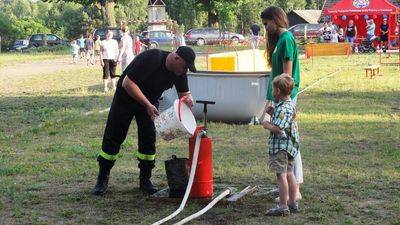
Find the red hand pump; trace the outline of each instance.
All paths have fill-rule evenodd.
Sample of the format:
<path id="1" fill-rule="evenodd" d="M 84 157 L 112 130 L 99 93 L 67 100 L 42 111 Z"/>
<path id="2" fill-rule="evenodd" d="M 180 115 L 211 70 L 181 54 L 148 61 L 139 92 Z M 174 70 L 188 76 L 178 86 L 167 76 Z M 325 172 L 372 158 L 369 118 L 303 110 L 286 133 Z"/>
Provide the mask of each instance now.
<path id="1" fill-rule="evenodd" d="M 212 137 L 208 136 L 207 133 L 207 104 L 216 104 L 212 101 L 196 101 L 196 103 L 204 104 L 203 113 L 204 111 L 204 126 L 198 126 L 193 136 L 189 140 L 189 154 L 188 167 L 190 167 L 192 163 L 193 155 L 197 133 L 202 130 L 206 131 L 206 134 L 201 137 L 200 147 L 199 152 L 197 166 L 192 188 L 190 193 L 190 197 L 195 198 L 212 198 L 213 194 L 213 186 L 212 163 Z"/>

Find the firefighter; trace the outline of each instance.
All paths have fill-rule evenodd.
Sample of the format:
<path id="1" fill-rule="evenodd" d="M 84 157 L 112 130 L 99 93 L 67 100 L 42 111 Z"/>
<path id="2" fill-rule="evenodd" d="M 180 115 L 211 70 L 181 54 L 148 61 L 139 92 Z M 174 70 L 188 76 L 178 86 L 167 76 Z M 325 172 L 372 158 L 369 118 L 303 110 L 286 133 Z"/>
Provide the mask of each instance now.
<path id="1" fill-rule="evenodd" d="M 140 168 L 139 183 L 140 190 L 147 194 L 154 194 L 157 190 L 150 181 L 152 170 L 155 165 L 155 159 L 156 147 L 155 149 L 156 136 L 154 122 L 154 118 L 159 115 L 158 106 L 158 100 L 162 93 L 174 85 L 179 97 L 185 96 L 189 99 L 188 103 L 193 106 L 193 99 L 188 87 L 187 74 L 188 69 L 192 72 L 197 72 L 194 64 L 195 58 L 195 52 L 189 47 L 183 46 L 178 48 L 175 52 L 169 52 L 157 49 L 146 51 L 140 54 L 130 63 L 121 76 L 118 82 L 117 87 L 108 116 L 102 144 L 102 148 L 97 158 L 99 166 L 99 172 L 96 185 L 91 192 L 96 195 L 102 195 L 106 193 L 111 169 L 114 165 L 121 146 L 126 137 L 131 122 L 134 116 L 137 124 L 138 140 L 138 150 L 136 156 L 139 162 L 138 167 Z"/>

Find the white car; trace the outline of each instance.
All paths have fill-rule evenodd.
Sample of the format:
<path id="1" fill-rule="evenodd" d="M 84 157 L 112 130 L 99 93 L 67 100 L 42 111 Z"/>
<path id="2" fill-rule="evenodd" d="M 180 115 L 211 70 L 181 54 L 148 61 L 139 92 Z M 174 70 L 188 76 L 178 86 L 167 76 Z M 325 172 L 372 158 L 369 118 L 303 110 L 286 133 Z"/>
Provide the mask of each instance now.
<path id="1" fill-rule="evenodd" d="M 205 28 L 195 28 L 188 31 L 185 35 L 185 39 L 187 44 L 195 45 L 199 45 L 199 46 L 207 44 L 217 44 L 221 42 L 222 41 L 232 41 L 234 44 L 241 43 L 245 40 L 244 36 L 240 34 L 229 31 L 222 32 L 217 28 L 213 28 L 207 27 Z"/>
<path id="2" fill-rule="evenodd" d="M 7 51 L 11 52 L 16 51 L 20 52 L 23 51 L 27 49 L 29 44 L 29 40 L 23 39 L 19 40 L 16 40 L 13 45 L 6 49 L 6 51 Z"/>

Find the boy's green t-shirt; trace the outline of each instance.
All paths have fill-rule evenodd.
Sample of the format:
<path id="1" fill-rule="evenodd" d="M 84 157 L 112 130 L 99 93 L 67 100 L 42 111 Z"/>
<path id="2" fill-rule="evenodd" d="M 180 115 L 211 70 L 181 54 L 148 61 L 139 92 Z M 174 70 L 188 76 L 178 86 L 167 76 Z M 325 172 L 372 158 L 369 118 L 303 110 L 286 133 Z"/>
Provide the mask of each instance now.
<path id="1" fill-rule="evenodd" d="M 271 70 L 267 92 L 267 100 L 275 100 L 272 95 L 272 82 L 275 77 L 283 73 L 283 64 L 288 61 L 292 61 L 292 78 L 294 79 L 295 85 L 294 89 L 291 96 L 292 99 L 297 95 L 300 82 L 300 72 L 297 46 L 295 40 L 293 36 L 290 31 L 286 31 L 281 34 L 279 38 L 275 49 L 272 55 L 272 61 Z"/>

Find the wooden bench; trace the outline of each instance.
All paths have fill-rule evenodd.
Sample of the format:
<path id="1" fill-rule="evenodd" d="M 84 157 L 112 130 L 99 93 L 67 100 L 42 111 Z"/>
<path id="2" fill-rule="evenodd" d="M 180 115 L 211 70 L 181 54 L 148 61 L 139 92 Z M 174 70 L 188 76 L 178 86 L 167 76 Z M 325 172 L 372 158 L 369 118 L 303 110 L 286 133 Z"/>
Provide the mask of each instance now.
<path id="1" fill-rule="evenodd" d="M 370 72 L 370 79 L 374 79 L 372 78 L 376 75 L 380 75 L 380 70 L 379 72 L 380 66 L 381 65 L 370 65 L 364 68 L 366 73 L 366 77 L 368 77 L 368 72 Z"/>
<path id="2" fill-rule="evenodd" d="M 349 57 L 352 51 L 350 43 L 346 43 L 340 42 L 342 43 L 310 43 L 305 45 L 305 51 L 306 57 L 307 59 L 311 57 L 313 59 L 314 56 L 326 56 L 343 55 L 347 55 L 347 59 Z"/>

